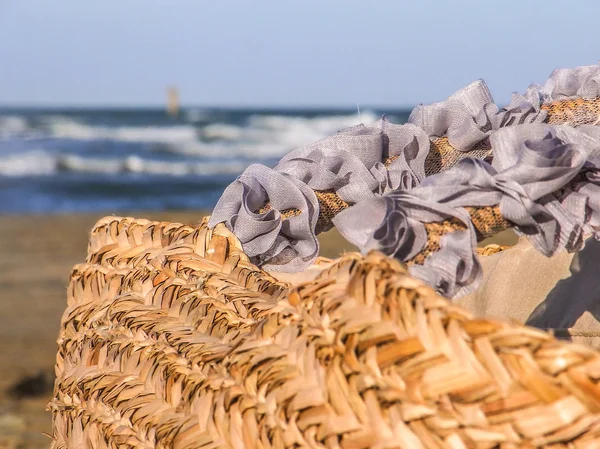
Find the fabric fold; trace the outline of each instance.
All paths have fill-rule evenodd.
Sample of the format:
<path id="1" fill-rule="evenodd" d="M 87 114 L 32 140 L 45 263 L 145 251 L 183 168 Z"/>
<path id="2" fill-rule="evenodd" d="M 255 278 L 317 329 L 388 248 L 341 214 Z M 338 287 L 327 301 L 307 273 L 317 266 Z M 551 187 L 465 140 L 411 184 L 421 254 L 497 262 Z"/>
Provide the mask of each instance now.
<path id="1" fill-rule="evenodd" d="M 421 128 L 409 123 L 402 125 L 390 123 L 386 116 L 381 121 L 380 126 L 384 134 L 387 147 L 384 147 L 385 154 L 389 159 L 394 158 L 387 168 L 387 181 L 386 190 L 407 189 L 411 188 L 421 183 L 425 177 L 425 162 L 430 149 L 430 141 L 428 136 Z"/>
<path id="2" fill-rule="evenodd" d="M 464 229 L 441 235 L 439 249 L 426 258 L 423 265 L 413 265 L 411 271 L 447 296 L 463 295 L 474 288 L 480 275 L 475 253 L 475 230 L 464 207 L 499 206 L 500 213 L 544 255 L 553 255 L 560 247 L 572 251 L 580 248 L 587 232 L 600 238 L 600 129 L 585 125 L 596 110 L 590 102 L 574 124 L 583 125 L 576 129 L 569 126 L 541 124 L 547 117 L 545 102 L 572 98 L 594 98 L 600 96 L 600 65 L 555 70 L 543 86 L 531 85 L 524 94 L 514 94 L 509 105 L 499 110 L 484 82 L 479 79 L 442 102 L 415 107 L 405 125 L 391 124 L 385 116 L 374 126 L 359 125 L 343 130 L 332 136 L 289 153 L 273 169 L 253 164 L 224 192 L 210 219 L 210 227 L 222 222 L 237 235 L 253 262 L 269 270 L 294 272 L 304 270 L 318 255 L 317 224 L 320 206 L 315 191 L 333 192 L 350 206 L 332 220 L 345 237 L 364 251 L 378 250 L 403 260 L 410 260 L 425 247 L 428 238 L 424 224 L 450 219 L 464 223 Z M 454 149 L 464 152 L 465 158 L 446 171 L 426 177 L 426 165 L 433 140 L 444 136 Z M 488 138 L 494 152 L 492 164 L 468 155 L 474 146 Z M 319 232 L 328 229 L 321 222 Z"/>
<path id="3" fill-rule="evenodd" d="M 476 240 L 473 226 L 466 211 L 437 202 L 428 200 L 415 193 L 411 191 L 395 191 L 378 198 L 360 203 L 338 214 L 334 219 L 336 227 L 345 238 L 363 250 L 364 253 L 375 250 L 403 261 L 410 260 L 420 252 L 427 242 L 428 238 L 424 223 L 436 223 L 455 218 L 464 224 L 466 230 L 453 232 L 442 237 L 440 241 L 440 249 L 427 258 L 424 265 L 411 265 L 410 273 L 432 286 L 444 296 L 450 297 L 469 293 L 476 281 L 481 276 L 480 265 L 475 255 Z"/>
<path id="4" fill-rule="evenodd" d="M 254 263 L 274 271 L 300 271 L 310 264 L 318 255 L 319 245 L 314 230 L 318 216 L 318 204 L 314 191 L 304 183 L 290 176 L 254 163 L 233 183 L 227 187 L 210 217 L 209 227 L 222 222 L 235 234 L 242 244 L 246 253 Z M 282 222 L 280 211 L 289 209 L 303 211 Z M 260 213 L 260 209 L 268 203 L 272 204 L 271 210 Z"/>
<path id="5" fill-rule="evenodd" d="M 517 230 L 528 236 L 533 245 L 545 255 L 552 256 L 560 247 L 572 251 L 580 249 L 586 232 L 598 235 L 600 219 L 598 212 L 599 198 L 592 196 L 598 191 L 600 142 L 600 132 L 594 127 L 578 130 L 565 126 L 531 124 L 499 130 L 492 135 L 492 144 L 497 152 L 492 164 L 480 160 L 467 158 L 445 172 L 428 177 L 419 185 L 407 191 L 390 192 L 381 197 L 361 203 L 339 214 L 333 221 L 343 236 L 366 252 L 376 250 L 405 261 L 410 260 L 423 249 L 428 237 L 423 235 L 423 223 L 440 222 L 452 217 L 462 221 L 470 233 L 470 241 L 463 231 L 452 231 L 442 237 L 444 244 L 426 259 L 424 265 L 414 265 L 414 274 L 449 297 L 469 293 L 475 286 L 479 275 L 475 255 L 475 232 L 464 206 L 499 206 L 502 216 L 514 224 Z M 567 189 L 561 199 L 554 194 L 575 178 L 585 167 L 588 171 L 586 181 L 572 189 Z"/>
<path id="6" fill-rule="evenodd" d="M 456 92 L 445 101 L 431 104 L 426 106 L 422 105 L 415 107 L 410 116 L 408 122 L 420 128 L 431 138 L 436 138 L 447 135 L 449 143 L 459 151 L 469 151 L 473 146 L 486 138 L 493 132 L 503 127 L 518 124 L 541 122 L 546 117 L 546 113 L 540 110 L 538 102 L 535 106 L 524 96 L 514 97 L 510 105 L 500 111 L 495 104 L 487 86 L 483 80 L 478 80 Z M 531 91 L 528 96 L 534 97 L 535 93 Z"/>
<path id="7" fill-rule="evenodd" d="M 217 204 L 209 222 L 210 227 L 222 222 L 240 238 L 245 250 L 254 263 L 270 270 L 296 272 L 305 269 L 317 257 L 319 246 L 316 237 L 319 208 L 314 191 L 334 191 L 340 199 L 352 205 L 379 196 L 388 191 L 399 188 L 412 188 L 425 178 L 424 166 L 429 147 L 429 139 L 421 129 L 413 125 L 394 125 L 384 116 L 378 125 L 370 127 L 359 125 L 345 129 L 330 137 L 291 152 L 287 155 L 272 169 L 258 165 L 252 165 L 233 183 L 227 188 Z M 283 221 L 280 211 L 293 208 L 297 213 Z M 394 158 L 388 169 L 382 162 L 387 158 Z M 258 213 L 266 204 L 270 204 L 270 210 Z M 318 229 L 321 233 L 329 228 Z"/>
<path id="8" fill-rule="evenodd" d="M 577 96 L 587 99 L 594 98 L 600 96 L 600 65 L 590 65 L 588 66 L 582 66 L 574 68 L 563 68 L 554 70 L 550 77 L 544 85 L 541 90 L 546 100 L 559 100 Z"/>

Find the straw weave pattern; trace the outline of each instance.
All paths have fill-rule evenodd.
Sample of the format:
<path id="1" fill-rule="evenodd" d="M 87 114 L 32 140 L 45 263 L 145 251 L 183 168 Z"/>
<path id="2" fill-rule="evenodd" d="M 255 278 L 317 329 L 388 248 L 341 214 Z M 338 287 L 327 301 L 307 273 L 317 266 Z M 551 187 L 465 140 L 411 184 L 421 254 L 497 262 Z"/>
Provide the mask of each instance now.
<path id="1" fill-rule="evenodd" d="M 92 231 L 87 262 L 74 268 L 68 292 L 68 307 L 62 319 L 57 360 L 55 396 L 49 407 L 53 416 L 53 448 L 211 448 L 222 447 L 249 448 L 418 448 L 431 449 L 592 448 L 600 445 L 600 355 L 593 350 L 558 341 L 545 332 L 494 320 L 477 319 L 408 275 L 404 265 L 379 253 L 346 255 L 321 272 L 315 280 L 296 286 L 281 282 L 249 263 L 235 237 L 222 224 L 209 231 L 206 220 L 196 226 L 109 217 L 100 221 Z"/>

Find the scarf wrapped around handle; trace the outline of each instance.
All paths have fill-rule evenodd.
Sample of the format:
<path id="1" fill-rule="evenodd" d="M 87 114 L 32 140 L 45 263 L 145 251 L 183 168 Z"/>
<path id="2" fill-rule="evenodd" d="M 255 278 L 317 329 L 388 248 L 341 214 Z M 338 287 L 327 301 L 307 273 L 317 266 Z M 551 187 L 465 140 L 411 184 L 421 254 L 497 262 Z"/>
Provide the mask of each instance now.
<path id="1" fill-rule="evenodd" d="M 223 222 L 239 239 L 253 262 L 269 271 L 301 272 L 317 258 L 319 249 L 316 235 L 335 225 L 346 238 L 365 252 L 376 249 L 408 263 L 412 274 L 428 283 L 447 297 L 464 296 L 476 287 L 481 272 L 476 256 L 476 242 L 511 227 L 528 236 L 536 248 L 548 256 L 563 247 L 571 251 L 580 249 L 585 234 L 595 234 L 597 230 L 598 142 L 597 124 L 600 118 L 600 65 L 555 70 L 543 87 L 531 86 L 524 95 L 514 94 L 510 106 L 500 109 L 494 104 L 484 81 L 476 81 L 442 102 L 415 108 L 405 125 L 392 124 L 384 117 L 377 126 L 358 125 L 312 145 L 290 152 L 274 169 L 253 164 L 224 192 L 211 217 L 209 226 Z"/>

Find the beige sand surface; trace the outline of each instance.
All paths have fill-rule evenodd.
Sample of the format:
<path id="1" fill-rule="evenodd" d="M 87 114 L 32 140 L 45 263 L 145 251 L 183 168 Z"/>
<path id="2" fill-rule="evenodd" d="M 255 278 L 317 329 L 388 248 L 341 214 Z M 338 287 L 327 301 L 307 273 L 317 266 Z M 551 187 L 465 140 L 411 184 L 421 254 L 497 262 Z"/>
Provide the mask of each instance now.
<path id="1" fill-rule="evenodd" d="M 99 213 L 91 215 L 25 216 L 0 216 L 0 447 L 47 448 L 50 441 L 43 433 L 51 431 L 50 414 L 44 410 L 51 397 L 52 376 L 56 350 L 56 339 L 62 314 L 66 306 L 66 287 L 72 265 L 82 262 L 85 258 L 88 235 L 94 223 L 105 214 Z M 138 212 L 117 215 L 193 224 L 199 221 L 204 214 L 200 212 Z M 335 231 L 321 235 L 322 249 L 321 254 L 326 257 L 334 257 L 351 248 Z M 20 390 L 41 390 L 41 392 L 27 391 L 17 399 L 9 394 L 19 382 L 23 384 Z M 40 372 L 47 375 L 49 382 L 35 381 Z"/>

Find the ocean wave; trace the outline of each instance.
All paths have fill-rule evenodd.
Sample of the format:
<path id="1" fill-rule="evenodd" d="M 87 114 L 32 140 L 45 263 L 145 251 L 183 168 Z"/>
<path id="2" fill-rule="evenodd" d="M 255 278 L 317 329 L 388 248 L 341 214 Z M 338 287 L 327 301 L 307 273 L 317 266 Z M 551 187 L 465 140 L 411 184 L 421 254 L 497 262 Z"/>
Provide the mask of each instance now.
<path id="1" fill-rule="evenodd" d="M 240 159 L 248 161 L 254 160 L 255 161 L 262 160 L 266 158 L 279 158 L 290 150 L 278 143 L 266 142 L 253 143 L 243 142 L 226 142 L 222 141 L 216 142 L 195 141 L 184 143 L 177 145 L 168 145 L 157 148 L 157 150 L 188 156 L 197 157 L 205 157 L 212 158 L 217 157 L 225 159 Z"/>
<path id="2" fill-rule="evenodd" d="M 42 121 L 49 132 L 51 137 L 57 138 L 83 140 L 110 140 L 130 142 L 163 143 L 174 143 L 191 142 L 196 140 L 197 136 L 195 127 L 191 125 L 167 126 L 120 126 L 114 127 L 89 125 L 68 117 L 58 116 L 45 116 Z"/>
<path id="3" fill-rule="evenodd" d="M 25 117 L 17 115 L 0 115 L 0 139 L 4 139 L 4 140 L 16 137 L 25 139 L 33 137 L 38 137 L 41 135 L 40 131 L 31 127 L 28 121 Z"/>
<path id="4" fill-rule="evenodd" d="M 289 151 L 331 135 L 344 128 L 362 123 L 369 125 L 378 120 L 378 115 L 369 111 L 358 114 L 331 111 L 318 113 L 309 110 L 292 113 L 288 111 L 262 111 L 195 108 L 185 112 L 177 119 L 170 118 L 161 110 L 77 110 L 5 109 L 0 112 L 0 180 L 5 188 L 0 191 L 0 212 L 39 212 L 76 211 L 105 209 L 112 211 L 142 207 L 159 210 L 166 208 L 212 208 L 228 183 L 251 163 L 273 164 Z"/>
<path id="5" fill-rule="evenodd" d="M 196 126 L 190 123 L 143 126 L 122 125 L 110 126 L 86 123 L 83 119 L 64 115 L 46 114 L 30 119 L 20 116 L 0 116 L 0 138 L 7 140 L 13 139 L 46 138 L 88 142 L 93 141 L 107 141 L 150 144 L 152 150 L 198 157 L 214 157 L 256 159 L 280 157 L 292 150 L 312 143 L 333 134 L 342 129 L 362 123 L 372 125 L 379 117 L 374 113 L 367 110 L 359 116 L 355 114 L 308 117 L 271 114 L 267 115 L 256 114 L 248 116 L 243 124 L 220 123 L 211 123 L 205 126 Z M 202 111 L 204 120 L 208 112 Z"/>
<path id="6" fill-rule="evenodd" d="M 371 125 L 379 119 L 373 112 L 367 111 L 359 115 L 355 114 L 351 115 L 337 115 L 314 117 L 309 118 L 298 116 L 266 115 L 251 115 L 246 125 L 240 126 L 223 123 L 216 123 L 205 126 L 200 134 L 208 139 L 218 139 L 248 142 L 272 142 L 285 146 L 288 151 L 290 146 L 297 147 L 309 144 L 335 133 L 342 129 L 363 123 Z"/>
<path id="7" fill-rule="evenodd" d="M 196 127 L 192 125 L 138 126 L 101 126 L 88 124 L 81 120 L 59 115 L 44 115 L 33 120 L 29 120 L 25 117 L 17 115 L 0 115 L 0 138 L 4 140 L 18 138 L 52 138 L 85 141 L 104 140 L 137 143 L 161 143 L 174 145 L 193 142 L 197 140 Z"/>
<path id="8" fill-rule="evenodd" d="M 57 159 L 50 154 L 42 150 L 34 150 L 26 153 L 3 155 L 0 159 L 0 176 L 7 176 L 16 177 L 29 176 L 50 175 L 56 172 L 57 166 Z"/>
<path id="9" fill-rule="evenodd" d="M 249 119 L 249 124 L 254 127 L 274 130 L 285 131 L 292 129 L 307 130 L 321 134 L 325 133 L 330 134 L 338 130 L 363 123 L 369 126 L 380 118 L 371 111 L 365 111 L 360 114 L 352 114 L 320 116 L 309 118 L 294 116 L 270 115 L 252 115 Z"/>
<path id="10" fill-rule="evenodd" d="M 198 122 L 210 119 L 210 113 L 201 109 L 194 108 L 183 111 L 183 113 L 186 121 L 191 122 Z"/>
<path id="11" fill-rule="evenodd" d="M 201 141 L 195 144 L 187 143 L 172 150 L 190 154 L 246 156 L 247 157 L 280 157 L 292 150 L 315 142 L 333 134 L 342 129 L 363 123 L 371 126 L 379 117 L 373 112 L 367 111 L 359 115 L 334 115 L 308 118 L 297 116 L 267 115 L 253 115 L 248 118 L 247 125 L 235 125 L 224 123 L 215 123 L 205 126 L 200 132 Z M 206 144 L 206 141 L 210 141 L 212 145 Z"/>
<path id="12" fill-rule="evenodd" d="M 98 174 L 111 175 L 125 173 L 137 173 L 151 175 L 182 176 L 193 175 L 199 176 L 220 175 L 235 175 L 240 173 L 245 169 L 247 164 L 237 161 L 212 162 L 172 161 L 163 161 L 143 158 L 133 155 L 121 158 L 92 158 L 71 154 L 53 154 L 43 150 L 33 150 L 25 153 L 6 155 L 0 160 L 0 176 L 17 177 L 48 175 L 54 175 L 63 172 Z"/>

